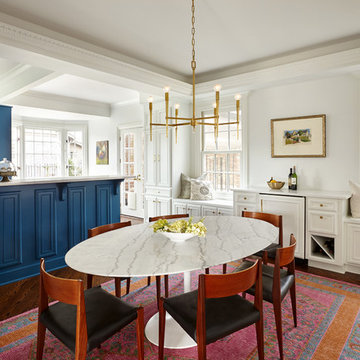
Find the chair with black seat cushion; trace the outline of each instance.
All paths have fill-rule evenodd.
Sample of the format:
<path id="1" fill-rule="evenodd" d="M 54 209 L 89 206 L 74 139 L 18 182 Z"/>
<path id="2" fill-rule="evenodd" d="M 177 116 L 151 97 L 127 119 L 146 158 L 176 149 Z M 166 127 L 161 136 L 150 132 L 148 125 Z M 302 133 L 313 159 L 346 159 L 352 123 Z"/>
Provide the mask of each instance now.
<path id="1" fill-rule="evenodd" d="M 292 233 L 290 236 L 290 245 L 276 250 L 275 261 L 275 265 L 273 266 L 263 265 L 262 269 L 263 279 L 263 299 L 273 304 L 278 341 L 280 356 L 283 360 L 283 344 L 282 327 L 281 304 L 288 291 L 290 291 L 291 300 L 294 324 L 297 328 L 296 291 L 295 278 L 295 258 L 294 258 L 296 243 L 296 239 Z M 234 271 L 242 271 L 253 264 L 251 261 L 245 261 Z M 251 288 L 245 292 L 254 295 L 255 293 L 255 288 Z M 281 268 L 287 266 L 287 270 Z"/>
<path id="2" fill-rule="evenodd" d="M 189 217 L 189 214 L 176 214 L 172 215 L 165 215 L 153 217 L 149 217 L 149 222 L 154 222 L 160 219 L 177 219 Z M 157 299 L 157 303 L 159 307 L 159 302 L 161 294 L 161 278 L 160 276 L 156 276 L 156 281 Z M 168 275 L 164 275 L 164 279 L 165 297 L 169 297 L 169 288 Z"/>
<path id="3" fill-rule="evenodd" d="M 229 274 L 200 274 L 198 290 L 186 293 L 170 298 L 160 298 L 159 321 L 159 359 L 163 360 L 164 354 L 165 314 L 167 311 L 190 336 L 197 342 L 198 354 L 198 359 L 206 360 L 206 345 L 253 324 L 256 324 L 258 355 L 260 359 L 264 358 L 263 322 L 262 295 L 261 258 L 251 265 L 252 266 L 241 272 Z M 255 301 L 252 303 L 237 294 L 253 286 L 256 287 Z"/>
<path id="4" fill-rule="evenodd" d="M 283 244 L 283 235 L 282 216 L 268 213 L 256 212 L 242 211 L 242 217 L 252 218 L 268 222 L 275 226 L 279 228 L 279 234 L 278 243 L 270 244 L 269 246 L 253 255 L 262 257 L 264 265 L 268 263 L 268 258 L 275 259 L 276 249 L 282 248 Z"/>
<path id="5" fill-rule="evenodd" d="M 138 359 L 144 359 L 144 313 L 143 308 L 130 305 L 99 287 L 95 287 L 85 291 L 82 280 L 64 279 L 53 276 L 45 271 L 44 259 L 40 260 L 40 290 L 37 344 L 37 360 L 42 359 L 44 347 L 46 328 L 73 352 L 76 360 L 85 359 L 86 354 L 133 321 L 136 320 L 137 345 L 138 349 Z M 49 298 L 60 301 L 49 306 Z"/>
<path id="6" fill-rule="evenodd" d="M 131 226 L 131 221 L 125 221 L 127 222 L 123 222 L 108 224 L 88 229 L 88 238 L 105 233 L 106 232 L 122 228 L 129 226 Z M 126 294 L 128 294 L 130 290 L 130 277 L 122 277 L 120 278 L 116 277 L 115 279 L 114 277 L 115 283 L 115 293 L 117 297 L 121 297 L 121 281 L 126 280 Z M 91 288 L 93 283 L 93 275 L 91 274 L 87 274 L 87 289 Z M 149 284 L 149 279 L 148 282 Z"/>

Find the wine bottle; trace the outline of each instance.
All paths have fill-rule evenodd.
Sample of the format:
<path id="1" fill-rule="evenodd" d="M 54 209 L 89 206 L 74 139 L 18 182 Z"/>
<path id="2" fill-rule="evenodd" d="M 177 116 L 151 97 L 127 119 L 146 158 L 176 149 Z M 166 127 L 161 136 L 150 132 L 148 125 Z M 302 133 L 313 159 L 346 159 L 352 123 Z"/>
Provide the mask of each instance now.
<path id="1" fill-rule="evenodd" d="M 292 168 L 290 168 L 290 172 L 288 176 L 288 188 L 289 190 L 292 189 Z"/>
<path id="2" fill-rule="evenodd" d="M 297 190 L 297 178 L 296 169 L 294 165 L 293 167 L 293 171 L 291 179 L 291 189 L 293 190 Z"/>

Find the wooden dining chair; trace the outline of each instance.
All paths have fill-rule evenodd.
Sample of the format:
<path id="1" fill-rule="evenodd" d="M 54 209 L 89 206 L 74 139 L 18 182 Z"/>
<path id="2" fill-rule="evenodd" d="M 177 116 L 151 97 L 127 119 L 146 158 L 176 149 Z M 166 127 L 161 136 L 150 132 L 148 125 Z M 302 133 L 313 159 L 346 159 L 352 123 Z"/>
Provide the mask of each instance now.
<path id="1" fill-rule="evenodd" d="M 212 275 L 200 274 L 198 290 L 186 293 L 173 297 L 160 299 L 159 320 L 159 350 L 158 359 L 162 360 L 164 356 L 165 313 L 168 312 L 193 340 L 197 342 L 198 360 L 206 360 L 206 345 L 214 342 L 237 331 L 253 324 L 256 325 L 258 352 L 259 360 L 264 358 L 263 319 L 262 296 L 261 258 L 251 266 L 242 272 L 227 274 Z M 238 294 L 252 287 L 254 284 L 256 289 L 254 304 L 245 299 Z"/>
<path id="2" fill-rule="evenodd" d="M 189 217 L 189 214 L 175 214 L 171 215 L 164 215 L 153 217 L 149 217 L 149 222 L 154 222 L 160 219 L 176 219 Z M 159 306 L 159 302 L 161 294 L 161 278 L 160 276 L 156 276 L 156 282 L 157 300 L 158 308 Z M 168 275 L 164 275 L 164 279 L 165 297 L 167 298 L 169 295 L 169 286 Z"/>
<path id="3" fill-rule="evenodd" d="M 263 279 L 263 299 L 273 304 L 276 327 L 279 349 L 280 359 L 283 359 L 283 344 L 282 327 L 281 304 L 289 290 L 290 292 L 294 325 L 297 328 L 296 290 L 295 277 L 295 257 L 296 239 L 292 233 L 290 236 L 290 246 L 279 249 L 276 249 L 275 262 L 274 266 L 263 265 L 262 269 Z M 245 261 L 234 271 L 242 271 L 253 264 L 251 261 Z M 254 295 L 255 293 L 255 288 L 251 288 L 245 292 Z M 287 270 L 281 268 L 287 266 Z"/>
<path id="4" fill-rule="evenodd" d="M 42 360 L 46 330 L 47 329 L 73 352 L 76 360 L 82 360 L 86 358 L 86 354 L 119 331 L 127 325 L 136 320 L 136 327 L 138 359 L 144 359 L 144 311 L 142 307 L 136 307 L 127 303 L 105 291 L 100 286 L 84 291 L 82 280 L 65 279 L 59 278 L 47 273 L 45 269 L 44 259 L 40 259 L 40 293 L 38 317 L 37 346 L 37 360 Z M 49 296 L 53 300 L 59 300 L 54 304 L 49 306 Z"/>
<path id="5" fill-rule="evenodd" d="M 108 224 L 88 229 L 88 238 L 105 233 L 106 232 L 122 228 L 129 226 L 131 226 L 131 221 L 125 221 L 127 222 L 123 222 Z M 127 295 L 130 291 L 130 281 L 131 281 L 130 277 L 116 277 L 114 278 L 115 282 L 115 295 L 120 298 L 121 296 L 121 281 L 126 280 L 126 293 Z M 93 282 L 93 275 L 91 274 L 87 274 L 87 289 L 92 288 Z M 148 278 L 148 282 L 149 284 L 149 280 Z"/>
<path id="6" fill-rule="evenodd" d="M 251 218 L 261 220 L 270 223 L 279 229 L 279 235 L 278 240 L 279 240 L 277 244 L 271 244 L 264 249 L 253 255 L 262 257 L 264 264 L 267 264 L 269 257 L 275 260 L 276 249 L 282 248 L 283 244 L 283 235 L 282 216 L 268 213 L 246 211 L 242 211 L 242 217 Z"/>

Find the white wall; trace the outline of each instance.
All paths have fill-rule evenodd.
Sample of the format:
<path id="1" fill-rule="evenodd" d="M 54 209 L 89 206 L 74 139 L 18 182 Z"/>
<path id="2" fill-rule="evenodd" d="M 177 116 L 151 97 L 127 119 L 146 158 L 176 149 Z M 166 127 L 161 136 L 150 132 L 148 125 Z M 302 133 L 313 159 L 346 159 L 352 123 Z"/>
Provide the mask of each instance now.
<path id="1" fill-rule="evenodd" d="M 276 179 L 286 181 L 290 166 L 296 165 L 298 177 L 298 188 L 303 189 L 348 190 L 348 179 L 358 180 L 359 168 L 359 132 L 358 128 L 359 116 L 359 84 L 357 79 L 349 75 L 344 75 L 330 78 L 304 82 L 259 90 L 250 93 L 248 99 L 249 153 L 249 186 L 264 186 L 266 181 L 272 176 Z M 271 158 L 270 119 L 277 118 L 303 116 L 317 114 L 326 114 L 326 158 Z"/>
<path id="2" fill-rule="evenodd" d="M 113 105 L 111 109 L 111 117 L 117 124 L 121 128 L 128 128 L 140 126 L 144 126 L 144 105 L 140 104 L 129 104 L 127 105 Z"/>
<path id="3" fill-rule="evenodd" d="M 88 125 L 88 142 L 89 174 L 90 176 L 95 175 L 117 175 L 118 152 L 117 131 L 116 121 L 110 119 L 103 119 L 99 120 L 97 119 L 95 120 L 89 120 Z M 96 165 L 96 141 L 102 141 L 107 139 L 109 142 L 109 165 Z"/>

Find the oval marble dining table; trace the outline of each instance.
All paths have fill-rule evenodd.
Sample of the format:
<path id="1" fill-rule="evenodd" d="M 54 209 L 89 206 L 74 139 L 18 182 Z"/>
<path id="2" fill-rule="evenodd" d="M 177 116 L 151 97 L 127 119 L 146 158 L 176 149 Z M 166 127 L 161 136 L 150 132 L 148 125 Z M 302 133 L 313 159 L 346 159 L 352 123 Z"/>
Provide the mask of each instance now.
<path id="1" fill-rule="evenodd" d="M 269 223 L 255 219 L 232 216 L 206 216 L 203 221 L 208 230 L 205 238 L 194 237 L 182 242 L 173 242 L 160 233 L 154 233 L 149 223 L 140 224 L 119 229 L 95 236 L 80 243 L 68 251 L 65 257 L 66 264 L 73 269 L 84 273 L 103 276 L 114 277 L 154 276 L 184 273 L 184 291 L 190 291 L 190 272 L 196 270 L 203 270 L 208 267 L 226 263 L 249 256 L 273 243 L 278 241 L 278 229 Z M 179 326 L 169 315 L 166 321 L 165 348 L 184 348 L 197 345 Z M 158 314 L 155 314 L 147 323 L 145 331 L 147 338 L 154 344 L 158 344 Z M 194 223 L 201 218 L 193 218 Z"/>

